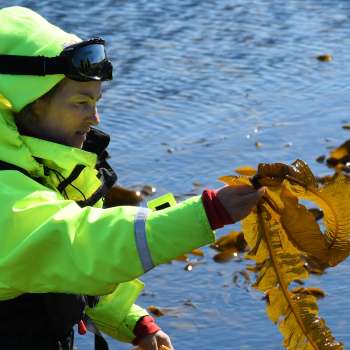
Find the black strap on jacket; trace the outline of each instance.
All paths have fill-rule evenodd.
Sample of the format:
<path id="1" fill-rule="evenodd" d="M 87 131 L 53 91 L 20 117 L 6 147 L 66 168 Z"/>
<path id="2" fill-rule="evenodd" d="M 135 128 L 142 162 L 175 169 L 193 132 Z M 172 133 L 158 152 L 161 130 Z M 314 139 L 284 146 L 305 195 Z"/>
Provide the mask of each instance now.
<path id="1" fill-rule="evenodd" d="M 64 350 L 72 350 L 74 340 L 73 325 L 78 323 L 84 316 L 84 310 L 87 305 L 94 307 L 98 301 L 98 297 L 58 293 L 46 293 L 34 294 L 26 293 L 16 298 L 0 302 L 0 344 L 4 349 L 15 350 Z M 94 204 L 105 195 L 108 189 L 113 186 L 117 178 L 116 174 L 106 161 L 108 154 L 105 149 L 109 142 L 109 136 L 96 129 L 90 129 L 84 149 L 97 154 L 98 158 L 97 166 L 102 184 L 99 188 L 91 197 L 77 203 L 82 207 Z M 85 167 L 78 164 L 67 178 L 60 182 L 58 189 L 61 193 L 78 177 Z M 0 160 L 0 170 L 15 170 L 41 183 L 40 178 L 34 178 L 24 169 L 13 164 Z M 95 334 L 95 350 L 108 350 L 108 344 L 101 334 Z M 31 348 L 31 342 L 35 347 Z"/>
<path id="2" fill-rule="evenodd" d="M 77 179 L 85 167 L 85 166 L 81 164 L 77 164 L 69 176 L 61 182 L 57 188 L 57 190 L 61 193 L 65 190 L 68 185 L 72 183 L 75 179 Z"/>
<path id="3" fill-rule="evenodd" d="M 0 170 L 15 170 L 20 172 L 27 176 L 32 178 L 26 170 L 13 164 L 5 162 L 5 161 L 0 160 Z"/>
<path id="4" fill-rule="evenodd" d="M 101 185 L 89 198 L 82 201 L 77 201 L 77 204 L 81 207 L 92 206 L 97 203 L 100 199 L 105 197 L 108 192 L 108 190 L 112 187 L 115 182 L 115 180 L 113 176 L 109 170 L 104 168 L 100 168 L 99 170 L 100 178 L 102 184 Z"/>

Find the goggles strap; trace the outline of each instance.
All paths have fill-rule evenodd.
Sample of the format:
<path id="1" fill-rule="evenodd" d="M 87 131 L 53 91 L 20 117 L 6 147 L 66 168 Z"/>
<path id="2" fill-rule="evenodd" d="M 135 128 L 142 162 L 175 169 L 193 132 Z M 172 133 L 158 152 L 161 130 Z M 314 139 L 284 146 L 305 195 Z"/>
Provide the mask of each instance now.
<path id="1" fill-rule="evenodd" d="M 0 55 L 0 74 L 30 75 L 34 75 L 43 76 L 50 74 L 64 74 L 67 70 L 68 63 L 66 57 L 55 57 L 51 58 L 42 56 L 30 56 L 8 55 Z"/>

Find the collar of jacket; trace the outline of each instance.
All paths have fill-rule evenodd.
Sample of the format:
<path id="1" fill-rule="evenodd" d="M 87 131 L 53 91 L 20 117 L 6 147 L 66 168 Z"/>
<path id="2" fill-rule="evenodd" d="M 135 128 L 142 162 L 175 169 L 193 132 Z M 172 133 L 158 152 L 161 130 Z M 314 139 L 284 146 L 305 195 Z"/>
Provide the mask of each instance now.
<path id="1" fill-rule="evenodd" d="M 34 158 L 42 161 L 45 166 L 50 169 L 54 169 L 60 172 L 63 177 L 68 177 L 78 163 L 87 167 L 94 168 L 97 160 L 97 155 L 94 153 L 88 152 L 78 148 L 72 147 L 28 136 L 22 136 L 23 141 Z"/>
<path id="2" fill-rule="evenodd" d="M 83 170 L 79 175 L 72 183 L 73 186 L 68 186 L 65 192 L 67 198 L 77 201 L 83 200 L 91 196 L 101 184 L 97 176 L 98 172 L 95 168 L 97 159 L 97 155 L 94 153 L 44 140 L 27 136 L 20 135 L 14 121 L 13 114 L 8 110 L 0 109 L 0 159 L 4 161 L 15 165 L 24 169 L 34 178 L 41 178 L 43 184 L 56 190 L 62 179 L 67 178 L 78 164 L 84 166 Z"/>
<path id="3" fill-rule="evenodd" d="M 78 176 L 73 180 L 69 186 L 65 187 L 63 195 L 67 199 L 73 200 L 78 202 L 83 201 L 90 197 L 101 185 L 101 183 L 98 177 L 98 172 L 95 168 L 97 159 L 97 155 L 80 149 L 59 144 L 27 136 L 23 136 L 23 142 L 28 148 L 31 154 L 44 168 L 44 184 L 50 187 L 57 189 L 63 181 L 71 175 L 77 165 L 82 166 L 82 170 L 78 172 Z"/>

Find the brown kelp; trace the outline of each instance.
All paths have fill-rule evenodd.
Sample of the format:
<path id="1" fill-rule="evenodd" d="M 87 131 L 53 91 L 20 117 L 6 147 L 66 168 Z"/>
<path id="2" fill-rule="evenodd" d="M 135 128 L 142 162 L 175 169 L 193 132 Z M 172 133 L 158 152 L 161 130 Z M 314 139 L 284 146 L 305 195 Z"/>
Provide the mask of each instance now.
<path id="1" fill-rule="evenodd" d="M 254 176 L 224 176 L 219 179 L 229 185 L 246 184 L 257 187 L 266 186 L 266 194 L 257 207 L 242 223 L 244 237 L 250 249 L 246 256 L 256 262 L 257 277 L 254 287 L 265 293 L 267 304 L 267 314 L 272 321 L 277 324 L 284 338 L 284 344 L 287 349 L 343 349 L 343 345 L 334 338 L 324 320 L 318 316 L 317 298 L 323 293 L 306 287 L 295 289 L 295 282 L 307 279 L 309 275 L 305 265 L 305 255 L 317 260 L 321 267 L 334 266 L 345 259 L 350 253 L 349 239 L 350 233 L 350 211 L 346 210 L 346 200 L 350 195 L 350 182 L 346 176 L 339 173 L 334 176 L 322 186 L 318 182 L 307 165 L 300 159 L 289 165 L 280 163 L 268 164 L 260 164 Z M 314 215 L 299 201 L 304 199 L 316 203 L 323 211 L 324 232 L 323 233 Z"/>

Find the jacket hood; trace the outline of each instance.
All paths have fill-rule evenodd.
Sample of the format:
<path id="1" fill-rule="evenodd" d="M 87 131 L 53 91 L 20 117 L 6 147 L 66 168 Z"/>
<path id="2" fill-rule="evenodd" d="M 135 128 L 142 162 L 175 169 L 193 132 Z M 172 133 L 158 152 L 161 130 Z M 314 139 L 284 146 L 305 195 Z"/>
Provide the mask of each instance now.
<path id="1" fill-rule="evenodd" d="M 56 26 L 52 24 L 35 12 L 27 8 L 15 6 L 6 8 L 0 9 L 0 54 L 34 56 L 43 55 L 41 56 L 53 57 L 59 55 L 65 47 L 74 43 L 81 41 L 77 36 L 65 32 Z M 44 76 L 32 76 L 0 74 L 0 103 L 6 101 L 13 111 L 18 112 L 26 105 L 34 101 L 47 92 L 60 81 L 65 77 L 61 74 Z"/>
<path id="2" fill-rule="evenodd" d="M 73 159 L 82 158 L 81 162 L 93 163 L 94 156 L 90 157 L 86 152 L 66 146 L 33 139 L 20 135 L 15 124 L 13 112 L 17 112 L 46 93 L 65 77 L 62 75 L 32 76 L 0 74 L 0 160 L 14 164 L 25 169 L 34 176 L 39 176 L 43 174 L 42 165 L 36 161 L 37 153 L 40 146 L 32 147 L 32 143 L 41 145 L 42 149 L 47 151 L 47 158 L 58 159 L 52 152 L 53 148 L 57 153 L 58 147 L 62 153 L 66 155 L 66 159 L 74 155 Z M 42 55 L 50 57 L 59 55 L 65 46 L 81 41 L 77 36 L 70 34 L 51 24 L 38 14 L 27 8 L 16 6 L 0 9 L 0 54 L 8 54 L 33 56 Z"/>

